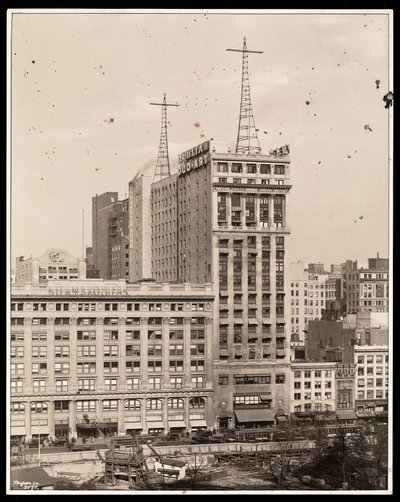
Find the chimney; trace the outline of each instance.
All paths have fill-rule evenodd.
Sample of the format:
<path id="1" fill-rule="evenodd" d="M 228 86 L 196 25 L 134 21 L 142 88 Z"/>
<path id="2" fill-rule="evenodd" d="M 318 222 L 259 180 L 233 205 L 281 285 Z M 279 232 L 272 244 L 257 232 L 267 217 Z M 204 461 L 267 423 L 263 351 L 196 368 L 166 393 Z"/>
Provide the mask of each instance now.
<path id="1" fill-rule="evenodd" d="M 379 260 L 379 252 L 377 252 L 377 257 Z"/>

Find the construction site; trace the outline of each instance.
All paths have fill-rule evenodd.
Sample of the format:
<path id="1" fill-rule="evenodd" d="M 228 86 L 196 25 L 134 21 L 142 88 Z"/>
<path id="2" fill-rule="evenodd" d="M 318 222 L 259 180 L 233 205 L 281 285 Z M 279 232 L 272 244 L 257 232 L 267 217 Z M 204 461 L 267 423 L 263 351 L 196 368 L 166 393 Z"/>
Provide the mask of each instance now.
<path id="1" fill-rule="evenodd" d="M 212 442 L 216 439 L 209 435 L 209 442 L 188 444 L 188 440 L 165 440 L 155 438 L 151 441 L 147 437 L 125 435 L 110 437 L 99 436 L 88 443 L 79 442 L 70 447 L 70 451 L 41 453 L 39 459 L 37 454 L 25 459 L 25 471 L 29 471 L 27 464 L 38 465 L 49 478 L 54 489 L 79 489 L 82 483 L 89 484 L 93 490 L 243 490 L 249 489 L 260 490 L 276 489 L 280 486 L 298 488 L 300 481 L 291 476 L 296 468 L 309 461 L 314 444 L 310 440 L 255 442 Z"/>

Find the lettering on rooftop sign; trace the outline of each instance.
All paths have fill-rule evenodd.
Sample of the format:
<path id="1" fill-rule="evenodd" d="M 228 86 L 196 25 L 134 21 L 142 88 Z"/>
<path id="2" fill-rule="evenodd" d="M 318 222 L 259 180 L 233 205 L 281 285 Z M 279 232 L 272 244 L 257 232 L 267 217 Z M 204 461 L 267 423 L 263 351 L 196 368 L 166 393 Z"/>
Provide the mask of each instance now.
<path id="1" fill-rule="evenodd" d="M 178 156 L 179 168 L 179 176 L 201 167 L 206 166 L 209 160 L 209 154 L 210 142 L 206 141 L 201 144 L 191 149 L 184 152 Z"/>
<path id="2" fill-rule="evenodd" d="M 278 148 L 271 150 L 270 151 L 270 155 L 273 156 L 282 156 L 289 155 L 290 151 L 290 147 L 289 145 L 285 145 Z"/>
<path id="3" fill-rule="evenodd" d="M 109 286 L 109 287 L 90 286 L 84 287 L 60 287 L 55 287 L 49 286 L 48 291 L 50 295 L 59 295 L 63 296 L 74 295 L 98 296 L 105 295 L 117 296 L 122 295 L 127 295 L 128 293 L 126 288 Z"/>

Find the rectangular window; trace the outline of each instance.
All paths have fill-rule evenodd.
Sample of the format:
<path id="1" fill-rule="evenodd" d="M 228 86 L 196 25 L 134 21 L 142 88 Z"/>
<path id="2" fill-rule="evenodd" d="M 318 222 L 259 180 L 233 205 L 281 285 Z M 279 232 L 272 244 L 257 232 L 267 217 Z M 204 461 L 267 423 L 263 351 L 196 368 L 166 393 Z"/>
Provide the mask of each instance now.
<path id="1" fill-rule="evenodd" d="M 88 340 L 92 341 L 96 340 L 96 332 L 94 331 L 78 331 L 77 334 L 77 340 L 80 341 L 88 341 Z"/>
<path id="2" fill-rule="evenodd" d="M 148 371 L 151 372 L 161 372 L 162 370 L 162 361 L 157 360 L 155 361 L 148 361 Z"/>
<path id="3" fill-rule="evenodd" d="M 55 374 L 69 374 L 70 370 L 70 366 L 69 362 L 64 362 L 62 363 L 55 363 L 54 366 L 54 370 Z"/>
<path id="4" fill-rule="evenodd" d="M 205 377 L 203 376 L 195 376 L 191 378 L 192 386 L 194 388 L 203 388 L 204 386 L 205 381 Z"/>
<path id="5" fill-rule="evenodd" d="M 42 393 L 46 392 L 46 380 L 33 380 L 33 392 L 36 393 Z"/>
<path id="6" fill-rule="evenodd" d="M 104 346 L 103 355 L 105 357 L 117 357 L 118 355 L 118 345 L 106 345 Z"/>
<path id="7" fill-rule="evenodd" d="M 112 330 L 114 331 L 104 331 L 104 340 L 107 341 L 113 341 L 118 340 L 118 331 L 116 330 Z"/>
<path id="8" fill-rule="evenodd" d="M 149 388 L 153 390 L 156 389 L 161 389 L 161 377 L 149 377 Z"/>
<path id="9" fill-rule="evenodd" d="M 183 370 L 183 361 L 179 360 L 170 360 L 169 365 L 169 371 L 172 372 L 182 372 Z"/>
<path id="10" fill-rule="evenodd" d="M 285 375 L 283 374 L 277 374 L 275 377 L 275 383 L 278 384 L 285 383 Z"/>
<path id="11" fill-rule="evenodd" d="M 78 390 L 81 391 L 94 391 L 95 389 L 95 379 L 78 379 Z"/>
<path id="12" fill-rule="evenodd" d="M 105 378 L 104 380 L 104 384 L 105 390 L 117 390 L 117 379 L 115 378 Z"/>
<path id="13" fill-rule="evenodd" d="M 69 357 L 69 346 L 55 346 L 54 351 L 55 349 L 55 358 Z"/>
<path id="14" fill-rule="evenodd" d="M 24 347 L 22 346 L 12 346 L 10 350 L 11 359 L 12 358 L 20 358 L 24 357 Z"/>
<path id="15" fill-rule="evenodd" d="M 54 401 L 54 411 L 59 412 L 68 412 L 69 410 L 69 401 L 65 400 L 62 400 L 58 401 Z"/>
<path id="16" fill-rule="evenodd" d="M 77 372 L 78 374 L 87 373 L 96 373 L 96 363 L 94 362 L 78 362 L 77 365 Z"/>
<path id="17" fill-rule="evenodd" d="M 47 363 L 32 363 L 32 374 L 46 374 L 47 372 Z"/>
<path id="18" fill-rule="evenodd" d="M 148 348 L 148 356 L 151 357 L 161 357 L 162 355 L 162 345 L 149 345 Z"/>
<path id="19" fill-rule="evenodd" d="M 140 373 L 140 361 L 126 361 L 126 373 Z"/>
<path id="20" fill-rule="evenodd" d="M 96 355 L 96 346 L 94 345 L 79 345 L 77 348 L 77 357 L 95 357 Z"/>
<path id="21" fill-rule="evenodd" d="M 43 358 L 47 357 L 47 347 L 45 346 L 32 346 L 32 357 L 43 357 Z"/>
<path id="22" fill-rule="evenodd" d="M 137 357 L 140 356 L 140 345 L 126 345 L 126 356 L 130 357 L 135 356 Z"/>
<path id="23" fill-rule="evenodd" d="M 139 378 L 128 378 L 126 379 L 127 385 L 127 389 L 130 390 L 139 390 Z"/>
<path id="24" fill-rule="evenodd" d="M 57 378 L 56 383 L 56 392 L 68 392 L 68 380 L 66 379 L 58 380 Z"/>
<path id="25" fill-rule="evenodd" d="M 118 361 L 104 361 L 104 373 L 118 373 Z"/>
<path id="26" fill-rule="evenodd" d="M 78 401 L 76 402 L 76 406 L 77 412 L 95 412 L 96 410 L 96 401 L 94 400 L 85 400 L 83 401 Z"/>
<path id="27" fill-rule="evenodd" d="M 219 385 L 228 385 L 229 383 L 229 376 L 225 375 L 220 375 L 219 378 Z"/>
<path id="28" fill-rule="evenodd" d="M 11 392 L 12 394 L 17 393 L 22 393 L 23 391 L 23 384 L 22 380 L 11 380 Z"/>
<path id="29" fill-rule="evenodd" d="M 191 371 L 204 371 L 204 367 L 205 363 L 204 360 L 192 360 L 191 363 Z"/>

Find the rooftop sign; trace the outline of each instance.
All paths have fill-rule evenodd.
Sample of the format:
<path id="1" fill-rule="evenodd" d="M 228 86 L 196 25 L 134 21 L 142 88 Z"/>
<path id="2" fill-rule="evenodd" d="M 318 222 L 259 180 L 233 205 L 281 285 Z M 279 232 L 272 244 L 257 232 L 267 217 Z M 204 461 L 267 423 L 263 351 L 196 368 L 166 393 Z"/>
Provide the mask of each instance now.
<path id="1" fill-rule="evenodd" d="M 184 152 L 178 156 L 179 168 L 179 175 L 182 175 L 203 166 L 207 165 L 209 158 L 210 141 L 206 141 L 201 144 L 191 149 Z"/>
<path id="2" fill-rule="evenodd" d="M 289 145 L 285 145 L 278 148 L 271 150 L 270 151 L 270 155 L 273 156 L 282 156 L 289 155 L 290 151 L 290 149 Z"/>

